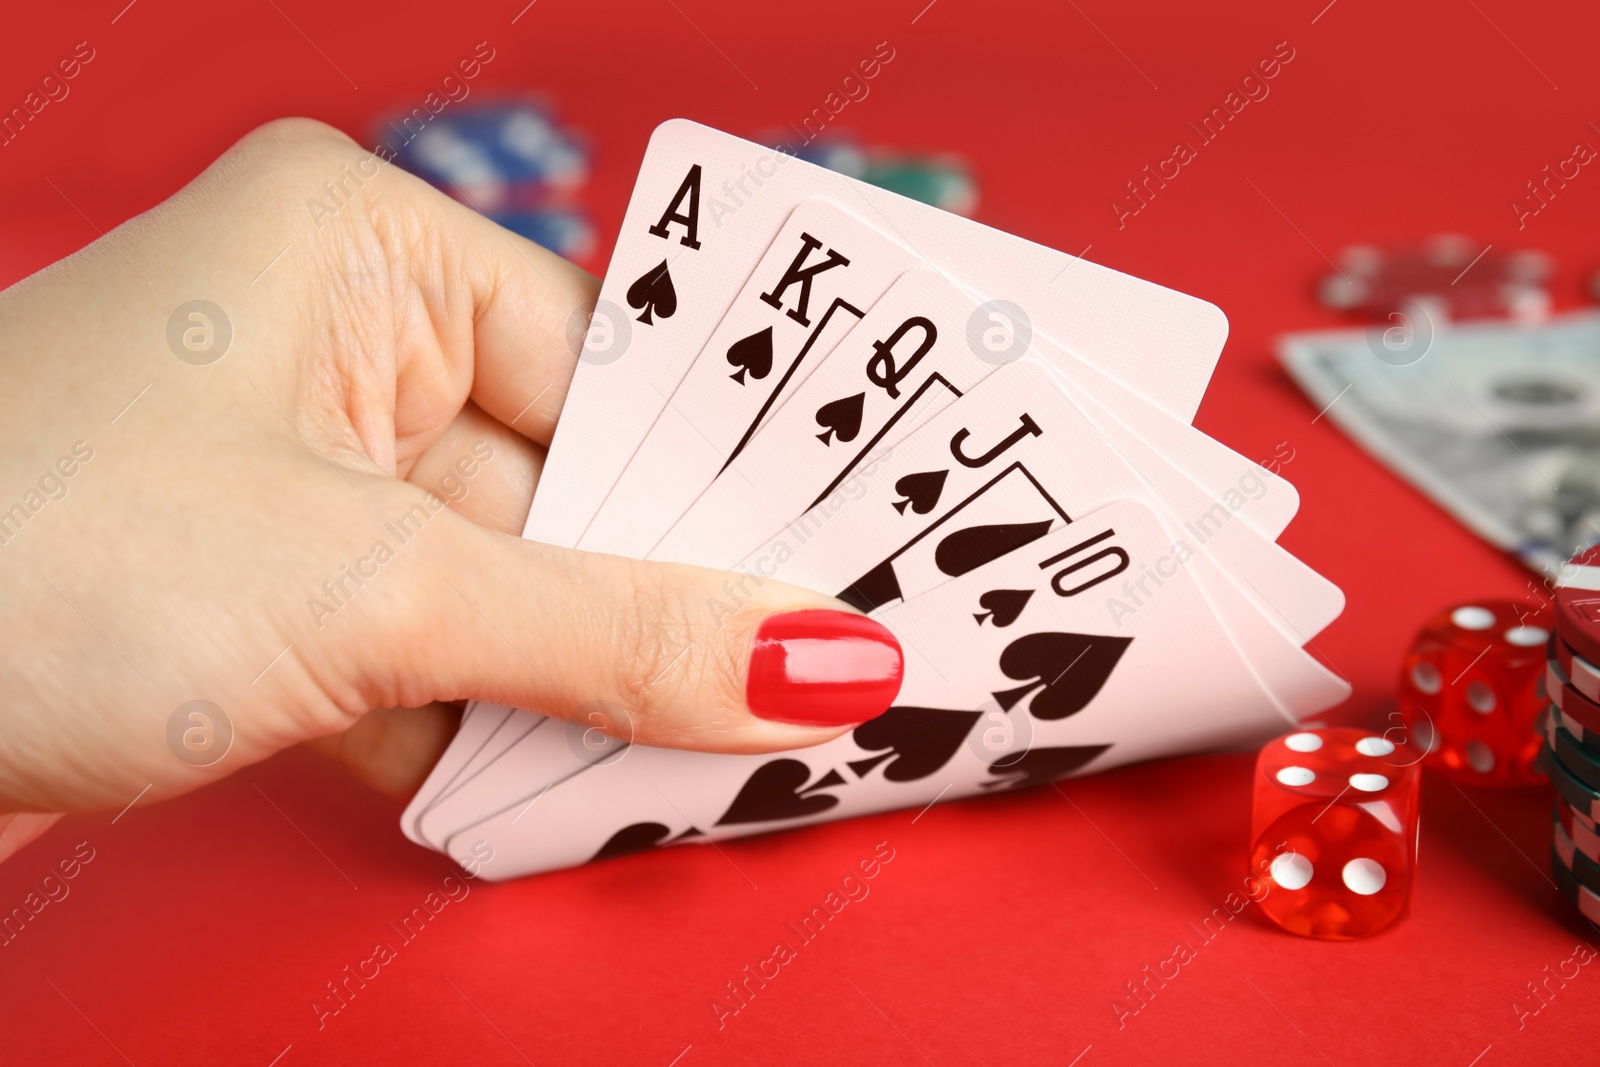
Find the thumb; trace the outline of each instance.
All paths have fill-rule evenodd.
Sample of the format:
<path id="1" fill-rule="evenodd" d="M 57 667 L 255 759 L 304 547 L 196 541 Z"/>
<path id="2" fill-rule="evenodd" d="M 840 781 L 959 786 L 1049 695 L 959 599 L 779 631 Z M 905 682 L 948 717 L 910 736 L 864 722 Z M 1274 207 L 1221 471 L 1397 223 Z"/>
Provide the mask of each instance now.
<path id="1" fill-rule="evenodd" d="M 827 596 L 752 575 L 581 552 L 516 538 L 477 525 L 445 509 L 428 524 L 429 561 L 411 571 L 406 606 L 377 613 L 377 628 L 355 656 L 377 705 L 474 698 L 518 706 L 601 729 L 628 742 L 726 752 L 770 751 L 818 744 L 884 712 L 898 693 L 903 669 L 902 649 L 888 629 Z"/>

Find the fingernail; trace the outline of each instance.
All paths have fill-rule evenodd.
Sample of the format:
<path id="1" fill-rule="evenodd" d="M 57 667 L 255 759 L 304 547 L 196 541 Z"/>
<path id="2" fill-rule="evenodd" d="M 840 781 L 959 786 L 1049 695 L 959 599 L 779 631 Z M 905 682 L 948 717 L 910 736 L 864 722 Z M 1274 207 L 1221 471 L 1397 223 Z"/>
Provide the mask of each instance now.
<path id="1" fill-rule="evenodd" d="M 884 713 L 898 694 L 903 676 L 903 653 L 897 640 L 884 626 L 865 616 L 830 610 L 810 610 L 770 616 L 761 623 L 753 644 L 747 684 L 747 704 L 755 715 L 765 719 L 797 724 L 832 726 L 860 723 Z"/>

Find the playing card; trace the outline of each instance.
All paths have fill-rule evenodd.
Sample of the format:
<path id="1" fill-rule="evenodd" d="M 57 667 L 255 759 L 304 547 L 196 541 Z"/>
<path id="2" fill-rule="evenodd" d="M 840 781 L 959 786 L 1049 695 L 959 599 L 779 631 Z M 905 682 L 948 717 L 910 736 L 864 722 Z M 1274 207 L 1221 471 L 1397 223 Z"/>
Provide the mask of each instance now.
<path id="1" fill-rule="evenodd" d="M 881 612 L 1046 535 L 1064 522 L 1123 499 L 1149 500 L 1167 528 L 1174 552 L 1152 572 L 1124 577 L 1122 591 L 1132 609 L 1159 592 L 1169 570 L 1189 568 L 1230 638 L 1289 718 L 1299 718 L 1344 700 L 1349 686 L 1301 650 L 1307 635 L 1286 635 L 1246 593 L 1310 598 L 1311 611 L 1335 611 L 1343 599 L 1338 590 L 1246 526 L 1224 535 L 1221 526 L 1240 523 L 1216 502 L 1193 521 L 1184 521 L 1157 489 L 1164 484 L 1179 505 L 1195 506 L 1196 487 L 1177 491 L 1170 467 L 1148 450 L 1130 455 L 1118 450 L 1059 390 L 1048 369 L 1028 359 L 999 369 L 850 481 L 850 494 L 837 494 L 786 526 L 735 566 L 753 587 L 773 578 L 827 592 L 866 612 Z M 994 626 L 1005 627 L 1021 612 L 1031 594 L 1000 591 L 979 600 Z"/>
<path id="2" fill-rule="evenodd" d="M 903 274 L 786 404 L 661 542 L 649 558 L 728 568 L 815 502 L 823 515 L 873 477 L 873 454 L 881 454 L 1000 366 L 987 349 L 972 344 L 963 327 L 975 305 L 934 271 L 919 267 Z M 1278 673 L 1267 687 L 1290 715 L 1334 702 L 1328 695 L 1344 685 L 1298 649 L 1343 608 L 1340 591 L 1252 528 L 1242 517 L 1281 482 L 1239 457 L 1225 471 L 1234 480 L 1210 496 L 1140 441 L 1122 440 L 1154 480 L 1153 497 L 1167 497 L 1189 521 L 1189 535 L 1223 570 L 1250 578 L 1242 587 L 1219 590 L 1235 609 L 1224 614 L 1230 636 L 1259 627 L 1258 608 L 1291 639 L 1256 634 L 1248 661 Z M 427 827 L 444 828 L 524 787 L 538 787 L 581 770 L 583 761 L 557 733 L 529 734 L 539 716 L 519 712 L 476 754 L 462 781 L 487 768 L 526 734 L 516 758 L 461 789 L 428 820 Z M 1058 424 L 1070 419 L 1077 445 L 1054 445 L 1023 432 L 1022 424 L 982 428 L 953 447 L 958 483 L 983 471 L 1013 445 L 1047 456 L 1056 447 L 1077 458 L 1107 448 L 1051 380 L 1032 370 L 1028 385 Z M 980 507 L 1005 536 L 986 530 L 965 544 L 962 574 L 1047 531 L 1071 516 L 1021 476 L 1012 476 L 985 495 Z M 898 557 L 895 599 L 909 598 L 953 574 L 930 555 L 936 542 L 928 540 Z M 1127 474 L 1119 488 L 1081 485 L 1073 497 L 1079 514 L 1147 485 Z M 862 568 L 818 581 L 813 587 L 835 595 L 881 557 L 866 551 L 854 557 Z M 833 543 L 881 547 L 885 529 L 868 525 Z M 1070 490 L 1079 471 L 1047 457 L 1041 469 Z M 858 593 L 845 596 L 864 610 L 879 606 Z M 812 585 L 804 573 L 784 573 L 783 580 Z M 1187 440 L 1214 443 L 1186 425 Z M 1209 585 L 1226 585 L 1228 578 L 1210 577 Z M 546 779 L 529 779 L 532 766 Z M 442 830 L 425 829 L 435 842 Z M 580 547 L 597 548 L 586 535 Z"/>
<path id="3" fill-rule="evenodd" d="M 686 120 L 671 120 L 655 130 L 646 153 L 564 407 L 525 535 L 558 545 L 574 545 L 790 212 L 804 200 L 831 197 L 949 274 L 960 286 L 1004 297 L 988 313 L 1019 305 L 1029 307 L 1028 333 L 1053 336 L 1185 423 L 1193 416 L 1226 334 L 1226 320 L 1211 304 L 997 231 Z M 980 332 L 991 324 L 988 314 L 973 324 Z"/>
<path id="4" fill-rule="evenodd" d="M 614 760 L 549 788 L 511 798 L 497 814 L 452 836 L 446 850 L 458 860 L 492 854 L 478 871 L 492 881 L 693 837 L 723 838 L 1045 782 L 1071 774 L 1200 747 L 1254 740 L 1287 724 L 1219 627 L 1188 571 L 1180 566 L 1153 597 L 1131 610 L 1119 589 L 1121 576 L 1144 573 L 1172 555 L 1173 546 L 1151 509 L 1130 500 L 1101 509 L 883 615 L 906 651 L 906 680 L 895 708 L 831 743 L 792 752 L 762 755 L 707 754 L 632 745 Z M 980 602 L 998 590 L 1030 595 L 1006 625 L 1000 626 Z"/>
<path id="5" fill-rule="evenodd" d="M 849 334 L 648 553 L 647 558 L 689 562 L 722 555 L 730 564 L 762 537 L 831 494 L 872 455 L 908 436 L 922 422 L 998 367 L 986 350 L 970 345 L 964 329 L 974 304 L 935 270 L 918 268 L 903 273 Z"/>
<path id="6" fill-rule="evenodd" d="M 452 834 L 494 810 L 495 802 L 525 792 L 531 787 L 548 788 L 614 757 L 626 744 L 587 725 L 521 711 L 511 718 L 492 742 L 480 749 L 474 764 L 464 769 L 455 788 L 443 793 L 417 818 L 417 832 L 426 844 L 441 849 Z"/>
<path id="7" fill-rule="evenodd" d="M 677 388 L 578 542 L 587 549 L 642 557 L 705 488 L 901 274 L 920 262 L 915 255 L 830 201 L 811 200 L 796 207 Z"/>
<path id="8" fill-rule="evenodd" d="M 1050 369 L 1057 382 L 1097 425 L 1104 413 L 1115 413 L 1118 422 L 1189 479 L 1202 486 L 1213 500 L 1224 501 L 1230 510 L 1268 539 L 1276 540 L 1297 513 L 1300 500 L 1296 488 L 1287 480 L 1160 409 L 1049 338 L 1034 337 L 1033 354 Z"/>
<path id="9" fill-rule="evenodd" d="M 936 273 L 921 268 L 906 272 L 651 551 L 646 558 L 728 568 L 795 517 L 838 495 L 843 500 L 860 491 L 872 457 L 893 448 L 997 369 L 985 348 L 971 345 L 961 329 L 972 303 Z M 1301 645 L 1338 615 L 1345 603 L 1339 589 L 1235 516 L 1250 503 L 1247 486 L 1260 498 L 1270 489 L 1270 478 L 1250 473 L 1228 498 L 1215 499 L 1148 448 L 1109 412 L 1097 408 L 1115 449 L 1131 454 L 1156 495 L 1172 508 L 1190 540 L 1209 545 L 1214 558 L 1231 574 L 1249 576 L 1244 593 Z M 942 470 L 981 471 L 1013 449 L 1048 449 L 1037 426 L 1009 400 L 1000 423 L 951 441 Z M 1033 404 L 1076 429 L 1085 449 L 1102 447 L 1071 403 L 1048 377 L 1036 377 Z M 1110 492 L 1092 500 L 1091 508 L 1118 497 Z"/>
<path id="10" fill-rule="evenodd" d="M 416 844 L 430 844 L 418 827 L 418 820 L 436 799 L 459 783 L 464 769 L 483 749 L 495 732 L 514 711 L 509 706 L 473 701 L 467 705 L 456 735 L 402 814 L 401 825 L 404 833 Z"/>

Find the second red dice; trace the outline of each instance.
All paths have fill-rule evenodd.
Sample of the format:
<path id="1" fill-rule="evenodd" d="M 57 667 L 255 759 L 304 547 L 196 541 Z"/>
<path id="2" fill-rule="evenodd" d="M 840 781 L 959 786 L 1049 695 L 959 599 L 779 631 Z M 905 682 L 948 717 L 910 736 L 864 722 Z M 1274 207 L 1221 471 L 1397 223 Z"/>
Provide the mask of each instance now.
<path id="1" fill-rule="evenodd" d="M 1400 709 L 1414 743 L 1426 753 L 1426 766 L 1459 783 L 1506 787 L 1536 785 L 1546 780 L 1534 767 L 1541 744 L 1537 720 L 1545 702 L 1539 686 L 1545 670 L 1545 646 L 1551 627 L 1551 613 L 1517 602 L 1489 599 L 1440 612 L 1424 625 L 1403 662 L 1398 696 Z"/>

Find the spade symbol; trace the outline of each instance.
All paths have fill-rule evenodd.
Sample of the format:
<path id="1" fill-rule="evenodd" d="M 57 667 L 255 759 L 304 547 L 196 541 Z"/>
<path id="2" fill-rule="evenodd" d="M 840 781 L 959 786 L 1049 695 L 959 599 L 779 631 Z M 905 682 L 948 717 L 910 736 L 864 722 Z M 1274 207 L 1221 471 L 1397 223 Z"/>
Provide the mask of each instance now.
<path id="1" fill-rule="evenodd" d="M 932 775 L 949 761 L 980 716 L 981 712 L 915 707 L 891 707 L 887 712 L 855 728 L 852 735 L 858 746 L 870 752 L 887 749 L 883 754 L 849 763 L 850 768 L 861 778 L 878 764 L 890 759 L 884 769 L 884 780 L 892 782 L 910 782 Z"/>
<path id="2" fill-rule="evenodd" d="M 1133 638 L 1043 631 L 1013 640 L 1001 654 L 998 667 L 1007 677 L 1027 683 L 1015 689 L 991 693 L 1002 709 L 1009 711 L 1037 689 L 1028 710 L 1034 718 L 1045 720 L 1059 720 L 1082 710 L 1097 696 Z"/>
<path id="3" fill-rule="evenodd" d="M 836 435 L 840 443 L 848 443 L 856 437 L 861 427 L 865 393 L 857 394 L 830 402 L 818 409 L 815 416 L 817 424 L 825 428 L 825 432 L 816 436 L 826 445 L 832 444 L 830 438 Z"/>
<path id="4" fill-rule="evenodd" d="M 1030 589 L 999 589 L 986 592 L 978 600 L 979 606 L 987 610 L 983 613 L 978 613 L 973 616 L 981 626 L 986 619 L 991 619 L 994 626 L 1000 629 L 1009 626 L 1018 618 L 1034 592 Z"/>
<path id="5" fill-rule="evenodd" d="M 983 783 L 983 788 L 1019 789 L 1048 783 L 1070 775 L 1109 749 L 1110 745 L 1092 745 L 1043 748 L 1033 748 L 1020 757 L 990 766 L 989 773 L 998 776 L 996 780 Z"/>
<path id="6" fill-rule="evenodd" d="M 600 860 L 624 855 L 660 846 L 671 831 L 668 827 L 660 823 L 646 822 L 624 827 L 612 835 L 594 856 L 592 860 Z"/>
<path id="7" fill-rule="evenodd" d="M 739 369 L 729 377 L 741 385 L 745 384 L 746 371 L 751 378 L 759 380 L 767 376 L 771 369 L 773 358 L 773 343 L 772 328 L 770 326 L 735 342 L 728 349 L 726 355 L 727 363 Z"/>
<path id="8" fill-rule="evenodd" d="M 907 506 L 917 515 L 926 515 L 937 505 L 948 474 L 948 469 L 910 474 L 899 479 L 894 486 L 896 492 L 902 495 L 904 499 L 892 502 L 895 509 L 903 515 Z"/>
<path id="9" fill-rule="evenodd" d="M 677 296 L 668 268 L 667 261 L 663 260 L 661 264 L 647 271 L 636 280 L 627 291 L 626 298 L 631 307 L 642 311 L 637 320 L 646 324 L 653 324 L 652 313 L 664 319 L 669 318 L 676 312 Z"/>
<path id="10" fill-rule="evenodd" d="M 654 821 L 627 826 L 614 833 L 593 857 L 592 862 L 680 842 L 690 837 L 701 836 L 700 831 L 692 827 L 668 841 L 670 828 Z"/>
<path id="11" fill-rule="evenodd" d="M 938 544 L 934 555 L 935 563 L 941 572 L 951 577 L 958 577 L 989 563 L 1047 534 L 1053 523 L 1049 518 L 1035 522 L 985 525 L 970 527 L 951 533 Z"/>
<path id="12" fill-rule="evenodd" d="M 782 758 L 763 764 L 745 783 L 725 814 L 719 819 L 716 825 L 725 825 L 800 818 L 828 810 L 838 804 L 838 797 L 817 790 L 845 784 L 844 778 L 835 770 L 831 770 L 811 786 L 805 785 L 812 774 L 806 763 L 793 759 Z"/>

